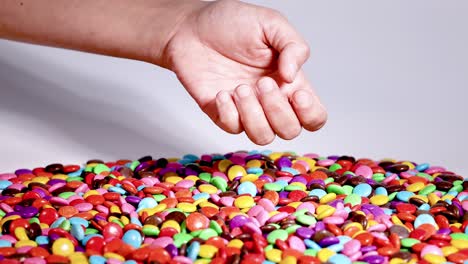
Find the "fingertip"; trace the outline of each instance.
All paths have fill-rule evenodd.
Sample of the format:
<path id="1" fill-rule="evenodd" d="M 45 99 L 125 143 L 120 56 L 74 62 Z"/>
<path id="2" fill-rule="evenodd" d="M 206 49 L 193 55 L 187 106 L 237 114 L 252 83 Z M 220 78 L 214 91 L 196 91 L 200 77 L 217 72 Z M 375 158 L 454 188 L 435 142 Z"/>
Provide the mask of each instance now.
<path id="1" fill-rule="evenodd" d="M 296 107 L 304 109 L 312 106 L 313 98 L 312 94 L 310 92 L 301 89 L 301 90 L 296 91 L 293 95 L 293 101 Z"/>

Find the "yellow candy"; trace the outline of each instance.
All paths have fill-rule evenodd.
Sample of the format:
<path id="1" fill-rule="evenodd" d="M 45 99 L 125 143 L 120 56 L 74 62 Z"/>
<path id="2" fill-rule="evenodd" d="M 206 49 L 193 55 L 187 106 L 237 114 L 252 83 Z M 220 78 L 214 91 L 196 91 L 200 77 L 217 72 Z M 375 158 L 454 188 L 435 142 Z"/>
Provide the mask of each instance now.
<path id="1" fill-rule="evenodd" d="M 250 196 L 241 196 L 237 198 L 236 198 L 234 202 L 234 205 L 238 208 L 242 209 L 244 208 L 248 208 L 252 207 L 255 203 L 254 199 Z"/>
<path id="2" fill-rule="evenodd" d="M 0 227 L 3 226 L 4 223 L 10 220 L 13 220 L 21 218 L 19 215 L 12 215 L 5 217 L 0 220 Z"/>
<path id="3" fill-rule="evenodd" d="M 214 186 L 210 184 L 201 184 L 198 188 L 200 192 L 204 192 L 209 194 L 213 194 L 217 193 L 218 189 Z"/>
<path id="4" fill-rule="evenodd" d="M 344 228 L 345 231 L 351 227 L 353 227 L 353 226 L 358 228 L 359 230 L 363 230 L 363 226 L 360 223 L 354 222 L 347 224 L 346 225 Z"/>
<path id="5" fill-rule="evenodd" d="M 428 196 L 420 195 L 415 195 L 411 197 L 414 198 L 415 198 L 423 200 L 425 203 L 428 203 L 429 201 L 427 197 Z"/>
<path id="6" fill-rule="evenodd" d="M 422 182 L 416 182 L 407 186 L 406 190 L 412 192 L 417 192 L 421 190 L 425 187 L 425 184 Z"/>
<path id="7" fill-rule="evenodd" d="M 269 156 L 272 160 L 276 160 L 280 158 L 285 154 L 281 152 L 272 152 Z"/>
<path id="8" fill-rule="evenodd" d="M 294 186 L 300 186 L 302 191 L 305 191 L 307 187 L 303 183 L 299 182 L 292 182 L 294 183 L 290 183 L 289 185 Z"/>
<path id="9" fill-rule="evenodd" d="M 17 227 L 16 229 L 15 227 L 14 233 L 17 239 L 21 241 L 24 240 L 29 240 L 28 235 L 27 237 L 26 229 L 23 227 Z"/>
<path id="10" fill-rule="evenodd" d="M 94 190 L 90 190 L 86 192 L 83 196 L 83 198 L 87 198 L 88 196 L 95 195 L 100 195 L 100 193 L 98 191 Z"/>
<path id="11" fill-rule="evenodd" d="M 89 263 L 87 258 L 86 255 L 81 252 L 75 252 L 68 256 L 69 259 L 71 264 L 85 264 Z"/>
<path id="12" fill-rule="evenodd" d="M 113 213 L 117 214 L 121 214 L 121 211 L 119 207 L 114 205 L 110 207 L 110 212 Z"/>
<path id="13" fill-rule="evenodd" d="M 327 248 L 324 248 L 319 251 L 318 250 L 317 256 L 321 262 L 327 262 L 330 257 L 336 254 L 337 253 Z"/>
<path id="14" fill-rule="evenodd" d="M 297 259 L 293 256 L 290 255 L 290 256 L 285 257 L 285 258 L 278 263 L 282 264 L 295 264 L 297 263 Z"/>
<path id="15" fill-rule="evenodd" d="M 318 219 L 322 219 L 326 217 L 330 216 L 337 210 L 333 207 L 328 205 L 321 205 L 317 207 L 316 212 L 317 216 L 315 217 Z"/>
<path id="16" fill-rule="evenodd" d="M 210 202 L 204 201 L 199 204 L 201 208 L 202 207 L 212 207 L 218 209 L 220 208 L 216 205 Z"/>
<path id="17" fill-rule="evenodd" d="M 130 222 L 129 218 L 125 216 L 121 216 L 120 220 L 122 223 L 122 224 L 126 225 L 130 223 Z"/>
<path id="18" fill-rule="evenodd" d="M 464 249 L 468 248 L 468 241 L 464 240 L 454 239 L 451 240 L 451 245 L 458 249 Z"/>
<path id="19" fill-rule="evenodd" d="M 411 170 L 415 168 L 415 165 L 412 163 L 408 161 L 405 161 L 400 164 L 402 164 L 407 165 L 409 168 Z"/>
<path id="20" fill-rule="evenodd" d="M 140 211 L 139 210 L 139 215 L 141 215 L 144 213 L 142 212 L 146 212 L 150 215 L 153 215 L 157 213 L 161 212 L 165 210 L 167 206 L 165 203 L 161 203 L 156 206 L 152 208 L 147 208 Z"/>
<path id="21" fill-rule="evenodd" d="M 60 174 L 54 174 L 56 175 L 52 176 L 52 179 L 59 179 L 66 180 L 68 177 L 68 175 Z"/>
<path id="22" fill-rule="evenodd" d="M 309 166 L 311 171 L 313 171 L 314 166 L 315 168 L 316 163 L 317 162 L 313 159 L 306 157 L 298 157 L 297 160 L 302 160 L 306 162 Z"/>
<path id="23" fill-rule="evenodd" d="M 20 248 L 26 246 L 37 247 L 37 243 L 35 241 L 29 240 L 22 240 L 15 243 L 15 248 Z"/>
<path id="24" fill-rule="evenodd" d="M 225 173 L 229 167 L 230 166 L 233 164 L 230 160 L 224 159 L 226 160 L 221 160 L 218 164 L 218 170 L 221 172 Z"/>
<path id="25" fill-rule="evenodd" d="M 435 193 L 431 193 L 427 195 L 429 203 L 432 206 L 437 203 L 440 199 L 440 197 L 438 197 Z"/>
<path id="26" fill-rule="evenodd" d="M 460 223 L 454 223 L 449 225 L 451 226 L 449 227 L 452 227 L 461 228 L 462 224 Z"/>
<path id="27" fill-rule="evenodd" d="M 380 195 L 375 195 L 370 198 L 370 202 L 375 205 L 380 206 L 385 204 L 388 203 L 389 199 L 387 195 L 378 194 Z"/>
<path id="28" fill-rule="evenodd" d="M 334 193 L 329 193 L 325 195 L 320 199 L 320 203 L 322 204 L 326 204 L 330 202 L 335 200 L 337 195 Z"/>
<path id="29" fill-rule="evenodd" d="M 256 181 L 259 177 L 258 175 L 252 174 L 247 174 L 247 175 L 241 178 L 240 180 L 241 184 L 243 182 L 252 182 Z"/>
<path id="30" fill-rule="evenodd" d="M 238 212 L 232 212 L 234 213 L 230 213 L 228 217 L 230 219 L 232 219 L 236 216 L 240 215 L 248 217 L 246 213 Z"/>
<path id="31" fill-rule="evenodd" d="M 177 208 L 180 209 L 184 212 L 188 213 L 195 212 L 197 209 L 198 208 L 194 205 L 190 203 L 182 202 L 177 204 Z"/>
<path id="32" fill-rule="evenodd" d="M 124 260 L 125 262 L 125 258 L 122 256 L 116 253 L 110 252 L 108 252 L 103 255 L 106 258 L 111 259 L 115 259 L 123 262 Z"/>
<path id="33" fill-rule="evenodd" d="M 262 162 L 258 160 L 251 160 L 247 162 L 246 165 L 247 168 L 260 168 L 262 164 Z"/>
<path id="34" fill-rule="evenodd" d="M 177 230 L 179 232 L 181 231 L 181 227 L 180 227 L 179 223 L 174 220 L 170 220 L 166 221 L 162 224 L 161 229 L 166 228 L 168 227 L 173 228 Z"/>
<path id="35" fill-rule="evenodd" d="M 179 158 L 175 157 L 170 157 L 172 158 L 167 158 L 168 162 L 176 162 L 180 160 Z"/>
<path id="36" fill-rule="evenodd" d="M 452 195 L 448 194 L 445 195 L 440 198 L 443 200 L 449 199 L 447 200 L 453 200 L 451 199 L 456 198 Z"/>
<path id="37" fill-rule="evenodd" d="M 400 258 L 392 258 L 389 263 L 390 264 L 406 264 L 406 261 Z"/>
<path id="38" fill-rule="evenodd" d="M 282 253 L 282 251 L 278 249 L 271 249 L 265 252 L 265 254 L 266 258 L 271 261 L 277 263 L 281 261 Z"/>
<path id="39" fill-rule="evenodd" d="M 450 246 L 446 246 L 441 249 L 443 253 L 444 256 L 448 256 L 459 251 L 458 250 L 456 247 Z"/>
<path id="40" fill-rule="evenodd" d="M 290 207 L 296 208 L 303 203 L 301 202 L 293 202 L 291 203 L 290 203 L 286 206 L 292 206 Z"/>
<path id="41" fill-rule="evenodd" d="M 53 242 L 52 249 L 53 254 L 64 256 L 68 256 L 74 252 L 75 252 L 75 248 L 72 242 L 69 240 L 65 238 L 59 238 Z"/>
<path id="42" fill-rule="evenodd" d="M 183 178 L 178 176 L 170 176 L 165 178 L 165 182 L 176 184 L 180 181 L 184 179 Z"/>
<path id="43" fill-rule="evenodd" d="M 242 248 L 244 243 L 239 239 L 234 239 L 228 242 L 227 247 L 240 248 L 238 249 Z"/>
<path id="44" fill-rule="evenodd" d="M 205 244 L 200 246 L 199 256 L 203 258 L 207 258 L 210 259 L 214 257 L 218 250 L 218 248 L 212 245 Z"/>
<path id="45" fill-rule="evenodd" d="M 428 253 L 423 257 L 424 259 L 432 264 L 438 264 L 445 263 L 446 261 L 445 257 L 430 253 Z"/>
<path id="46" fill-rule="evenodd" d="M 45 184 L 50 180 L 48 177 L 36 177 L 32 179 L 31 182 L 35 182 Z"/>
<path id="47" fill-rule="evenodd" d="M 247 175 L 247 173 L 243 166 L 237 165 L 233 165 L 235 166 L 230 167 L 228 173 L 228 177 L 231 181 L 238 177 L 243 177 Z"/>
<path id="48" fill-rule="evenodd" d="M 194 183 L 198 180 L 200 179 L 196 176 L 194 175 L 190 175 L 186 177 L 185 176 L 184 180 L 190 180 L 194 182 Z"/>
<path id="49" fill-rule="evenodd" d="M 194 262 L 192 263 L 197 264 L 209 264 L 211 261 L 211 259 L 199 259 Z"/>
<path id="50" fill-rule="evenodd" d="M 192 203 L 193 205 L 197 206 L 202 203 L 205 202 L 209 201 L 205 198 L 201 198 L 197 200 Z"/>
<path id="51" fill-rule="evenodd" d="M 396 215 L 392 215 L 391 219 L 394 224 L 400 225 L 404 225 L 403 223 Z"/>

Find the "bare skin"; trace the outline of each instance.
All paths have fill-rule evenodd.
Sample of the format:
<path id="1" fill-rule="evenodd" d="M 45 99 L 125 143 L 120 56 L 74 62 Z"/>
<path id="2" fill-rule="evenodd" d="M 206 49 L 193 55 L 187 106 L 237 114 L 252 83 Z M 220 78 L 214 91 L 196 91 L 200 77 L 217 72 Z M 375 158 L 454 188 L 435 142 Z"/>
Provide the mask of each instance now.
<path id="1" fill-rule="evenodd" d="M 284 139 L 293 139 L 299 135 L 302 128 L 311 131 L 319 130 L 327 120 L 326 111 L 301 69 L 303 64 L 309 58 L 309 46 L 282 15 L 273 10 L 232 0 L 224 0 L 213 2 L 203 2 L 196 0 L 50 0 L 46 1 L 28 0 L 2 0 L 0 4 L 0 38 L 78 50 L 106 55 L 146 61 L 173 71 L 186 89 L 206 114 L 221 128 L 227 132 L 237 134 L 244 131 L 255 144 L 264 145 L 271 143 L 277 135 Z"/>

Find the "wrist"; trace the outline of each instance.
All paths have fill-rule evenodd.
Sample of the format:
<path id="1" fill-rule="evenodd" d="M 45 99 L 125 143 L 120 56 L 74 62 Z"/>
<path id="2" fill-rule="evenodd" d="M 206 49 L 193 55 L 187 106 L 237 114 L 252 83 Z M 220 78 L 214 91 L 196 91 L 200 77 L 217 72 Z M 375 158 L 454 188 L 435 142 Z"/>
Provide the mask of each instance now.
<path id="1" fill-rule="evenodd" d="M 167 53 L 169 44 L 173 38 L 180 30 L 180 28 L 187 25 L 186 21 L 195 15 L 197 11 L 204 7 L 207 3 L 198 0 L 180 1 L 169 0 L 167 3 L 167 7 L 164 12 L 159 8 L 154 9 L 153 12 L 150 12 L 147 20 L 147 26 L 142 27 L 142 34 L 145 34 L 149 44 L 146 47 L 145 61 L 152 63 L 165 68 L 170 69 L 170 55 Z M 154 21 L 161 21 L 161 25 L 154 27 Z"/>

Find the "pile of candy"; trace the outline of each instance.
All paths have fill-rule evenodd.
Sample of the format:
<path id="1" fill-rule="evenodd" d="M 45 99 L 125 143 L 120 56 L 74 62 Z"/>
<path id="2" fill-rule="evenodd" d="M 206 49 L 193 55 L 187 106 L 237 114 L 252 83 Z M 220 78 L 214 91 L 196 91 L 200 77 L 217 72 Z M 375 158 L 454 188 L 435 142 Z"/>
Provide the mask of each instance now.
<path id="1" fill-rule="evenodd" d="M 357 159 L 349 156 L 334 156 L 324 157 L 314 154 L 299 156 L 294 153 L 280 153 L 252 151 L 198 156 L 186 155 L 181 159 L 157 159 L 147 156 L 135 161 L 123 160 L 105 163 L 99 160 L 89 160 L 85 166 L 53 164 L 32 170 L 20 169 L 12 173 L 0 173 L 0 263 L 162 263 L 233 263 L 258 264 L 281 263 L 286 264 L 305 263 L 463 263 L 468 260 L 468 182 L 463 177 L 439 167 L 405 161 Z"/>

